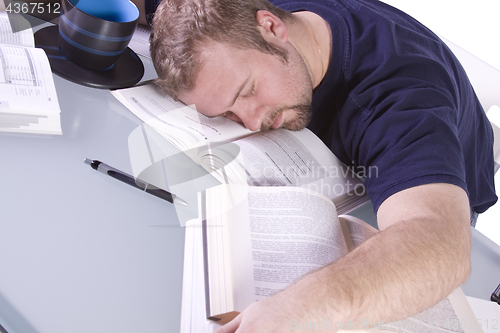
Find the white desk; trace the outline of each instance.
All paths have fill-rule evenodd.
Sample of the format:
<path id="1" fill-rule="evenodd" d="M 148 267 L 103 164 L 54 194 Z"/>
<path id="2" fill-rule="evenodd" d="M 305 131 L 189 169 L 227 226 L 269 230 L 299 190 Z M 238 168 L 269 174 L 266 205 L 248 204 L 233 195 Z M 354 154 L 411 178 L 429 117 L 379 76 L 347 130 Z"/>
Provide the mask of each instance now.
<path id="1" fill-rule="evenodd" d="M 84 158 L 99 159 L 117 168 L 131 172 L 127 142 L 128 134 L 138 126 L 138 120 L 107 91 L 83 87 L 55 77 L 62 114 L 63 137 L 52 137 L 0 133 L 0 142 L 2 183 L 0 189 L 0 322 L 11 333 L 134 333 L 141 332 L 154 333 L 177 332 L 180 318 L 184 231 L 179 225 L 172 205 L 98 173 L 83 163 Z M 473 274 L 464 289 L 467 295 L 486 299 L 500 281 L 500 248 L 490 243 L 474 231 Z M 366 220 L 373 214 L 368 206 L 355 213 Z M 155 76 L 149 61 L 145 61 L 147 79 Z"/>
<path id="2" fill-rule="evenodd" d="M 131 173 L 127 141 L 129 133 L 136 128 L 139 121 L 106 90 L 97 90 L 77 85 L 54 76 L 60 103 L 63 135 L 50 137 L 37 135 L 0 133 L 1 165 L 2 183 L 0 189 L 0 322 L 10 333 L 49 332 L 104 332 L 175 332 L 179 326 L 183 254 L 184 230 L 180 227 L 171 204 L 96 172 L 83 163 L 84 157 L 99 159 L 115 167 Z M 154 69 L 146 60 L 145 79 L 154 77 Z"/>

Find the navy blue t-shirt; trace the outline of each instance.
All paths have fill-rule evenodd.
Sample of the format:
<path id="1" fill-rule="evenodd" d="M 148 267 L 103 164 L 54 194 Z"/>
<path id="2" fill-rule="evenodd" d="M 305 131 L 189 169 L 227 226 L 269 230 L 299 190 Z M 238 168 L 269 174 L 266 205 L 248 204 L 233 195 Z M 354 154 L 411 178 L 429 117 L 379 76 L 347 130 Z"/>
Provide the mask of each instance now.
<path id="1" fill-rule="evenodd" d="M 309 0 L 305 1 L 273 0 L 274 5 L 289 11 L 307 10 L 318 14 L 329 23 L 332 34 L 332 55 L 327 75 L 313 94 L 313 115 L 309 128 L 319 136 L 344 163 L 364 172 L 366 189 L 376 211 L 384 200 L 393 194 L 408 188 L 429 183 L 448 183 L 460 186 L 468 193 L 471 207 L 480 214 L 497 201 L 494 189 L 493 135 L 491 127 L 463 69 L 453 54 L 437 36 L 405 13 L 376 0 Z"/>

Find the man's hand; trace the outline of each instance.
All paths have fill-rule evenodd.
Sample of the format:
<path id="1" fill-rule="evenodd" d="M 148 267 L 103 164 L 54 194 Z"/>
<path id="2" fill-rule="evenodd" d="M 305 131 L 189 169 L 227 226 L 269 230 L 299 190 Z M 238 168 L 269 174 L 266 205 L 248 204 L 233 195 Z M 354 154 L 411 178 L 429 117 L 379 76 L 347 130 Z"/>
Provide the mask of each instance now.
<path id="1" fill-rule="evenodd" d="M 313 309 L 312 303 L 315 303 L 314 295 L 311 296 L 309 288 L 304 288 L 306 284 L 298 283 L 291 288 L 286 289 L 279 293 L 257 302 L 253 303 L 229 323 L 215 331 L 215 333 L 227 333 L 240 332 L 251 333 L 272 332 L 276 333 L 281 332 L 296 332 L 299 323 L 311 322 L 313 314 L 308 310 Z"/>
<path id="2" fill-rule="evenodd" d="M 291 326 L 290 323 L 293 318 L 297 318 L 293 304 L 280 294 L 278 294 L 266 299 L 253 303 L 233 320 L 229 323 L 215 331 L 215 333 L 251 332 L 253 333 L 268 332 L 288 332 Z"/>
<path id="3" fill-rule="evenodd" d="M 447 184 L 429 184 L 408 189 L 393 195 L 382 204 L 377 213 L 378 224 L 381 232 L 370 238 L 346 256 L 306 276 L 292 286 L 272 297 L 252 304 L 230 323 L 216 331 L 217 333 L 280 332 L 294 332 L 292 323 L 320 323 L 324 321 L 334 323 L 356 322 L 360 320 L 368 322 L 393 321 L 403 319 L 427 308 L 438 302 L 466 280 L 470 271 L 470 211 L 468 199 L 464 190 L 456 186 Z M 359 330 L 365 327 L 352 327 Z"/>

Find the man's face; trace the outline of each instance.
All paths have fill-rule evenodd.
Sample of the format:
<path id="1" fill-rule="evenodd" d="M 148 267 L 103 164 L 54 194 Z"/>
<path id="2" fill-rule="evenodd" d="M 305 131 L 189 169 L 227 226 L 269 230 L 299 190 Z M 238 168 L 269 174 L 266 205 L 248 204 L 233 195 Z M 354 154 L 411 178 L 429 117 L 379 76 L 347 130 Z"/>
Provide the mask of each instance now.
<path id="1" fill-rule="evenodd" d="M 257 50 L 236 48 L 225 44 L 212 42 L 202 53 L 202 67 L 197 78 L 195 89 L 189 92 L 180 94 L 180 99 L 188 105 L 195 105 L 199 112 L 209 117 L 225 116 L 227 118 L 241 123 L 252 131 L 283 127 L 290 130 L 299 130 L 307 126 L 311 116 L 312 84 L 310 75 L 302 58 L 294 47 L 289 42 L 287 48 L 289 55 L 286 63 L 276 56 L 270 55 Z"/>

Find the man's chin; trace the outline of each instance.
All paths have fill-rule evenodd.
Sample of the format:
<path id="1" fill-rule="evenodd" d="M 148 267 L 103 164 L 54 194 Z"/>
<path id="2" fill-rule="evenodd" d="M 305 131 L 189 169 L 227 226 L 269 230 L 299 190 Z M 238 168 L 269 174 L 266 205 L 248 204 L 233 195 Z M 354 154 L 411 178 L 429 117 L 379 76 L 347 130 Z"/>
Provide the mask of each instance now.
<path id="1" fill-rule="evenodd" d="M 299 131 L 307 127 L 308 123 L 304 124 L 300 123 L 301 124 L 296 124 L 295 122 L 291 124 L 289 124 L 285 123 L 281 128 L 291 131 Z"/>
<path id="2" fill-rule="evenodd" d="M 306 105 L 305 106 L 298 108 L 294 118 L 291 120 L 283 123 L 281 127 L 288 130 L 293 131 L 299 131 L 305 128 L 309 123 L 311 119 L 312 113 L 311 107 Z"/>
<path id="3" fill-rule="evenodd" d="M 307 126 L 309 122 L 305 122 L 300 120 L 294 119 L 294 120 L 286 122 L 278 123 L 276 122 L 271 125 L 263 126 L 262 126 L 260 130 L 263 131 L 277 129 L 281 129 L 279 128 L 285 129 L 291 131 L 299 131 L 303 129 Z"/>
<path id="4" fill-rule="evenodd" d="M 281 128 L 286 129 L 292 131 L 299 131 L 305 128 L 309 123 L 311 119 L 312 113 L 312 108 L 310 104 L 300 104 L 295 106 L 278 110 L 270 117 L 270 121 L 262 124 L 260 130 L 262 131 Z M 293 118 L 289 120 L 285 119 L 288 117 L 288 118 Z"/>

